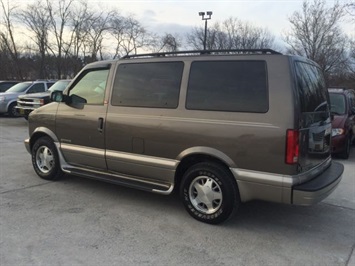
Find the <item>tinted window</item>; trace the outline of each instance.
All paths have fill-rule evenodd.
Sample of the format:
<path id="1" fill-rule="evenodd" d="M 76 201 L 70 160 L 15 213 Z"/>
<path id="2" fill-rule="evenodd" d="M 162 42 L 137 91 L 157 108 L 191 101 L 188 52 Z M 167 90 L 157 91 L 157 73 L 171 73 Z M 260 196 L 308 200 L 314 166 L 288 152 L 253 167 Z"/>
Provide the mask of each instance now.
<path id="1" fill-rule="evenodd" d="M 296 66 L 297 84 L 301 107 L 301 112 L 314 112 L 327 111 L 328 109 L 327 90 L 323 76 L 320 69 L 313 65 L 301 62 L 296 62 Z"/>
<path id="2" fill-rule="evenodd" d="M 178 105 L 179 93 L 183 69 L 183 62 L 166 62 L 162 63 L 149 63 L 123 64 L 119 65 L 115 78 L 111 105 L 122 106 L 148 107 L 165 108 L 176 108 Z"/>
<path id="3" fill-rule="evenodd" d="M 193 62 L 191 68 L 188 86 L 186 108 L 196 110 L 236 111 L 245 112 L 268 112 L 268 94 L 267 87 L 266 64 L 264 61 L 205 61 L 203 62 Z"/>
<path id="4" fill-rule="evenodd" d="M 330 98 L 331 108 L 331 112 L 335 114 L 345 114 L 346 110 L 345 95 L 337 93 L 331 93 L 329 94 Z"/>
<path id="5" fill-rule="evenodd" d="M 70 82 L 70 80 L 64 80 L 62 81 L 58 81 L 50 87 L 51 88 L 47 91 L 64 91 L 67 86 Z"/>
<path id="6" fill-rule="evenodd" d="M 24 83 L 20 83 L 13 86 L 5 92 L 12 92 L 16 93 L 21 92 L 25 92 L 28 87 L 33 83 L 31 82 L 22 82 Z"/>
<path id="7" fill-rule="evenodd" d="M 98 105 L 102 105 L 104 102 L 104 98 L 106 86 L 107 76 L 108 78 L 109 69 L 96 69 L 94 70 L 89 70 L 84 73 L 81 78 L 70 91 L 68 95 L 75 95 L 85 99 L 87 104 Z"/>
<path id="8" fill-rule="evenodd" d="M 34 93 L 43 92 L 45 91 L 45 87 L 43 83 L 36 83 L 38 84 L 34 84 L 27 92 L 28 93 Z"/>
<path id="9" fill-rule="evenodd" d="M 54 83 L 55 85 L 55 82 L 49 82 L 48 84 L 47 82 L 47 86 L 48 90 Z"/>
<path id="10" fill-rule="evenodd" d="M 3 82 L 5 83 L 0 83 L 0 92 L 4 92 L 10 88 L 11 87 L 15 85 L 17 83 L 9 83 Z"/>

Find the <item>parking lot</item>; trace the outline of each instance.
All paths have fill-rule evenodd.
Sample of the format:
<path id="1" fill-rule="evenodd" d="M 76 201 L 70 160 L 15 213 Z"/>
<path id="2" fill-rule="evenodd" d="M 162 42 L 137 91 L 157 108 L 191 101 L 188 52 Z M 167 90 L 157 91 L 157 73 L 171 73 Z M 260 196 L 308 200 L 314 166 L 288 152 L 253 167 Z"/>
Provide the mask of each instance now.
<path id="1" fill-rule="evenodd" d="M 163 196 L 122 187 L 87 179 L 66 175 L 61 181 L 51 182 L 38 178 L 32 167 L 30 156 L 25 149 L 23 141 L 27 136 L 27 121 L 22 118 L 0 117 L 0 265 L 7 265 L 348 265 L 355 266 L 355 148 L 353 147 L 349 160 L 336 160 L 345 164 L 345 172 L 339 186 L 332 195 L 319 204 L 309 207 L 294 206 L 260 202 L 251 202 L 243 205 L 235 217 L 223 224 L 214 226 L 201 223 L 190 217 L 184 209 L 177 195 Z"/>

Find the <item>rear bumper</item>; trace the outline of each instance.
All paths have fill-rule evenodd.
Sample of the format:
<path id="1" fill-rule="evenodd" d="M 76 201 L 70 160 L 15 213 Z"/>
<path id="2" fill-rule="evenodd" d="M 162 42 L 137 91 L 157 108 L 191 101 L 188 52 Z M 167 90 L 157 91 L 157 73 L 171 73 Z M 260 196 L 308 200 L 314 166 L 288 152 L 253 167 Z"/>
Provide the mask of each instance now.
<path id="1" fill-rule="evenodd" d="M 341 164 L 333 161 L 331 165 L 321 174 L 313 179 L 303 184 L 297 185 L 292 188 L 292 204 L 299 205 L 311 205 L 317 203 L 325 198 L 335 190 L 341 179 L 345 167 Z"/>

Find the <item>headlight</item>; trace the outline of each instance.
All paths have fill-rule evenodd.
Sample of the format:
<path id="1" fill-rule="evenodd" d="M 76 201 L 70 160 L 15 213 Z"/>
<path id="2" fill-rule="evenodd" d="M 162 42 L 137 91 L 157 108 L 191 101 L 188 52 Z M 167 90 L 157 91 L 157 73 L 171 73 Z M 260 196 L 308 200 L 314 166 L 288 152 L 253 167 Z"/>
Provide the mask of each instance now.
<path id="1" fill-rule="evenodd" d="M 42 105 L 44 104 L 44 100 L 42 99 L 36 99 L 32 102 L 35 104 Z"/>
<path id="2" fill-rule="evenodd" d="M 0 96 L 0 102 L 4 102 L 6 99 L 6 97 L 4 96 Z"/>
<path id="3" fill-rule="evenodd" d="M 342 128 L 333 128 L 332 131 L 332 136 L 336 136 L 341 135 L 344 133 L 344 129 Z"/>

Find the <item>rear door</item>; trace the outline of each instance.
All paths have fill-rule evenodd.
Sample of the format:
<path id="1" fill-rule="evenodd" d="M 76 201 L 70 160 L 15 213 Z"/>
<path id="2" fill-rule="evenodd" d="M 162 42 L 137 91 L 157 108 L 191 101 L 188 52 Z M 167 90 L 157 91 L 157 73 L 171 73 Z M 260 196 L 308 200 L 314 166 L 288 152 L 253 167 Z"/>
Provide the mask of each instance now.
<path id="1" fill-rule="evenodd" d="M 295 63 L 296 77 L 296 89 L 298 96 L 300 111 L 300 142 L 299 151 L 300 155 L 299 160 L 300 172 L 306 171 L 325 161 L 330 155 L 331 151 L 330 147 L 331 135 L 331 124 L 329 96 L 325 82 L 320 68 L 313 64 L 305 62 L 297 61 Z"/>

